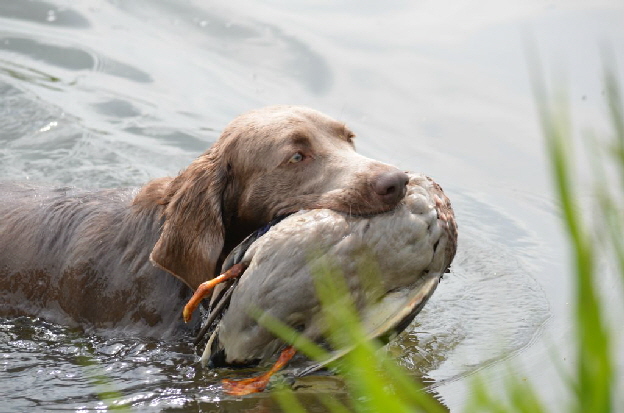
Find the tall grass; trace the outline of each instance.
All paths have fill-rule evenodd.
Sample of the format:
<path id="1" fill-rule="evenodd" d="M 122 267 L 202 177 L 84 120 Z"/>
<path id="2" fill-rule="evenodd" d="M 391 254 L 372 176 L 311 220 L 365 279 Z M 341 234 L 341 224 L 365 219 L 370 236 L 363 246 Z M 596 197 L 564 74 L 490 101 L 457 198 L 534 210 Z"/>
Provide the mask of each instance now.
<path id="1" fill-rule="evenodd" d="M 611 184 L 602 165 L 609 164 L 624 173 L 624 156 L 597 155 L 603 159 L 592 162 L 599 202 L 597 206 L 599 214 L 590 214 L 580 206 L 577 182 L 579 178 L 575 174 L 576 153 L 573 149 L 573 133 L 570 116 L 569 101 L 561 91 L 549 92 L 541 77 L 534 75 L 534 86 L 542 127 L 545 138 L 557 195 L 561 206 L 564 227 L 567 233 L 573 259 L 575 290 L 576 364 L 574 410 L 582 412 L 612 412 L 614 372 L 614 362 L 611 349 L 611 336 L 597 287 L 601 277 L 597 270 L 597 262 L 610 258 L 600 256 L 612 252 L 621 257 L 624 252 L 621 247 L 621 234 L 613 231 L 622 227 L 622 215 L 618 216 L 617 205 L 611 191 L 604 186 Z M 621 104 L 618 86 L 613 75 L 608 72 L 604 77 L 611 123 L 614 129 L 616 153 L 624 154 Z M 609 234 L 612 245 L 603 250 L 604 236 Z M 594 232 L 592 228 L 601 228 L 601 232 Z M 602 141 L 594 140 L 597 145 Z"/>
<path id="2" fill-rule="evenodd" d="M 588 209 L 580 205 L 579 180 L 575 166 L 578 152 L 574 150 L 569 101 L 561 89 L 550 90 L 542 76 L 538 62 L 534 61 L 533 86 L 546 149 L 550 162 L 554 188 L 561 210 L 562 224 L 566 232 L 573 262 L 573 271 L 570 275 L 575 286 L 574 307 L 576 366 L 570 377 L 559 377 L 573 386 L 572 399 L 559 401 L 566 411 L 589 412 L 610 412 L 624 409 L 614 398 L 616 375 L 624 372 L 617 372 L 612 347 L 613 329 L 606 320 L 606 308 L 597 287 L 601 276 L 597 263 L 614 262 L 624 281 L 624 115 L 620 90 L 613 70 L 607 70 L 605 74 L 606 105 L 612 131 L 603 139 L 586 136 L 586 146 L 594 149 L 590 153 L 593 188 L 597 204 Z M 318 290 L 330 330 L 329 341 L 336 345 L 353 345 L 355 350 L 333 365 L 344 374 L 349 397 L 347 405 L 328 398 L 321 399 L 332 412 L 361 411 L 425 411 L 430 412 L 445 411 L 444 406 L 427 393 L 401 368 L 379 351 L 380 344 L 367 340 L 340 276 L 329 271 L 321 275 Z M 472 382 L 471 395 L 464 409 L 469 412 L 540 412 L 548 410 L 530 383 L 509 374 L 503 392 L 492 393 L 479 375 Z M 273 319 L 266 326 L 314 359 L 323 360 L 328 354 Z M 283 388 L 274 394 L 286 411 L 305 411 L 292 391 Z"/>
<path id="3" fill-rule="evenodd" d="M 332 398 L 322 396 L 321 401 L 332 412 L 356 411 L 361 412 L 413 412 L 417 411 L 430 412 L 443 412 L 447 410 L 442 404 L 427 393 L 422 391 L 422 386 L 416 382 L 386 354 L 379 350 L 383 345 L 375 340 L 370 340 L 359 320 L 355 307 L 344 279 L 336 267 L 329 264 L 315 270 L 315 280 L 325 322 L 329 329 L 328 339 L 330 346 L 337 349 L 352 348 L 347 354 L 329 365 L 343 373 L 349 396 L 349 405 L 345 405 Z M 264 325 L 275 333 L 288 341 L 313 360 L 322 361 L 330 359 L 331 355 L 324 349 L 309 341 L 275 319 L 265 318 Z M 294 394 L 289 389 L 282 389 L 275 394 L 286 412 L 306 410 L 296 402 Z"/>

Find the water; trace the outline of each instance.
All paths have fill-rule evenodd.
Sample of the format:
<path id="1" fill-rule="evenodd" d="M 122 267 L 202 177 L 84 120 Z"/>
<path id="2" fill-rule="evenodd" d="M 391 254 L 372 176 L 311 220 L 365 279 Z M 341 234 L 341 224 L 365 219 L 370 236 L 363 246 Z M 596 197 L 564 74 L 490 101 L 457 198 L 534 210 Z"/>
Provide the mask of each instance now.
<path id="1" fill-rule="evenodd" d="M 577 124 L 603 129 L 600 45 L 607 43 L 624 63 L 624 6 L 618 1 L 541 2 L 408 2 L 404 1 L 314 2 L 234 1 L 218 4 L 195 1 L 159 0 L 124 2 L 2 0 L 0 4 L 0 176 L 4 178 L 92 188 L 140 185 L 152 178 L 175 174 L 214 142 L 224 125 L 240 112 L 270 104 L 287 103 L 309 105 L 347 123 L 357 134 L 357 149 L 368 156 L 431 175 L 446 189 L 457 211 L 460 233 L 459 251 L 452 270 L 410 330 L 391 346 L 392 353 L 452 409 L 462 410 L 472 373 L 483 370 L 495 388 L 510 362 L 532 381 L 552 406 L 566 397 L 553 361 L 568 369 L 571 365 L 570 289 L 565 243 L 558 226 L 528 75 L 526 45 L 534 44 L 541 53 L 548 73 L 565 73 Z M 219 379 L 241 372 L 201 370 L 189 340 L 167 341 L 96 335 L 28 318 L 0 320 L 0 411 L 89 410 L 103 408 L 102 394 L 112 395 L 113 404 L 154 410 L 209 411 L 274 410 L 276 405 L 266 393 L 241 400 L 222 395 L 218 389 Z M 340 377 L 309 377 L 297 392 L 312 411 L 322 411 L 315 394 L 344 394 Z"/>

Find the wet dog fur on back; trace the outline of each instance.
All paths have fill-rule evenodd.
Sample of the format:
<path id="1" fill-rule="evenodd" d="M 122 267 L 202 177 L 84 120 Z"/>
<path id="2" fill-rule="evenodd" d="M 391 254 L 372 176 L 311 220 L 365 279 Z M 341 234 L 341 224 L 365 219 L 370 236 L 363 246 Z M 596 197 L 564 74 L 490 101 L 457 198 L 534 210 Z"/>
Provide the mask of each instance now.
<path id="1" fill-rule="evenodd" d="M 393 209 L 404 196 L 408 176 L 394 167 L 359 155 L 354 151 L 353 134 L 345 125 L 311 109 L 292 106 L 274 106 L 243 114 L 231 122 L 214 145 L 174 178 L 157 178 L 137 190 L 85 191 L 65 188 L 49 189 L 14 183 L 0 183 L 0 316 L 40 316 L 55 322 L 86 327 L 125 328 L 136 334 L 161 336 L 180 331 L 181 325 L 180 311 L 189 294 L 202 282 L 215 276 L 224 257 L 249 233 L 273 219 L 303 209 L 326 208 L 358 215 L 373 214 Z"/>

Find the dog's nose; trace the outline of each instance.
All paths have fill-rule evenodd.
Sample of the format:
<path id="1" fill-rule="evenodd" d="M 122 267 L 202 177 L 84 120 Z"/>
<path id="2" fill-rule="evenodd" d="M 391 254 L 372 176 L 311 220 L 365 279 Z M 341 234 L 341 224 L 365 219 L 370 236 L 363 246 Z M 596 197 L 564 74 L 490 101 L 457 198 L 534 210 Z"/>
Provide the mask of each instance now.
<path id="1" fill-rule="evenodd" d="M 372 184 L 374 192 L 381 198 L 382 202 L 389 205 L 398 203 L 405 195 L 406 191 L 406 186 L 409 179 L 407 174 L 399 170 L 398 170 L 381 173 L 374 178 Z"/>

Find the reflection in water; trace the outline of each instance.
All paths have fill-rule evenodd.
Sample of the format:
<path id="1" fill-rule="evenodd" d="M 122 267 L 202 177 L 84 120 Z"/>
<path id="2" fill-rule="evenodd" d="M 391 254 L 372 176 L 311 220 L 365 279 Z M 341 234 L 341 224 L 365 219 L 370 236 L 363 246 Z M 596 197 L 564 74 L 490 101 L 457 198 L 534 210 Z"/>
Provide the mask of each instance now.
<path id="1" fill-rule="evenodd" d="M 60 79 L 39 70 L 0 59 L 0 72 L 10 77 L 19 81 L 35 84 L 41 86 L 50 88 L 54 90 L 58 90 L 48 84 L 51 83 L 59 82 Z"/>
<path id="2" fill-rule="evenodd" d="M 177 142 L 181 140 L 196 153 L 201 153 L 207 146 L 206 142 L 190 145 L 191 141 L 184 132 L 178 130 L 163 132 L 162 128 L 141 130 L 128 129 L 134 139 L 122 139 L 85 128 L 78 119 L 64 112 L 57 106 L 45 103 L 36 97 L 0 80 L 0 174 L 3 178 L 70 184 L 85 188 L 106 187 L 119 187 L 142 184 L 154 176 L 164 175 L 160 168 L 164 165 L 171 165 L 170 170 L 175 171 L 177 166 L 188 162 L 192 157 L 186 153 L 177 153 L 172 150 L 164 151 L 160 143 L 152 140 L 153 135 L 158 138 L 164 135 Z M 125 117 L 120 116 L 122 111 L 127 110 L 131 103 L 126 101 L 114 101 L 110 106 L 104 105 L 100 109 L 109 111 L 112 123 L 119 124 Z M 144 156 L 144 161 L 137 160 Z"/>
<path id="3" fill-rule="evenodd" d="M 55 26 L 62 26 L 72 28 L 86 28 L 90 27 L 88 19 L 76 11 L 70 8 L 62 6 L 58 6 L 53 3 L 29 0 L 27 5 L 19 1 L 10 1 L 4 2 L 0 8 L 0 16 L 12 19 L 21 19 L 44 25 Z"/>
<path id="4" fill-rule="evenodd" d="M 314 51 L 310 45 L 287 33 L 269 21 L 263 21 L 233 14 L 231 10 L 222 10 L 212 7 L 208 10 L 186 3 L 173 0 L 155 2 L 147 1 L 119 2 L 117 6 L 136 15 L 148 17 L 154 23 L 167 24 L 174 15 L 176 30 L 191 32 L 201 49 L 206 49 L 224 59 L 228 64 L 237 63 L 244 66 L 255 66 L 261 62 L 265 70 L 272 70 L 275 75 L 292 78 L 298 84 L 305 86 L 308 91 L 315 94 L 322 94 L 331 87 L 332 75 L 324 56 Z"/>
<path id="5" fill-rule="evenodd" d="M 187 342 L 161 343 L 156 341 L 116 338 L 107 339 L 64 328 L 38 320 L 19 318 L 11 321 L 3 320 L 0 324 L 0 346 L 3 356 L 3 368 L 6 380 L 3 380 L 3 400 L 16 410 L 28 410 L 33 406 L 63 408 L 72 410 L 82 406 L 93 408 L 101 404 L 102 393 L 113 391 L 122 395 L 131 395 L 132 405 L 147 406 L 154 400 L 160 400 L 166 405 L 180 404 L 175 400 L 188 397 L 184 394 L 184 384 L 195 377 L 193 350 Z M 205 375 L 205 386 L 209 387 L 217 381 Z M 168 386 L 171 382 L 180 384 L 180 388 L 174 391 Z M 123 397 L 118 403 L 128 404 Z"/>
<path id="6" fill-rule="evenodd" d="M 25 55 L 35 60 L 42 60 L 47 64 L 73 71 L 88 70 L 96 70 L 113 76 L 117 76 L 138 82 L 151 82 L 150 76 L 146 73 L 130 66 L 101 56 L 93 55 L 89 52 L 72 47 L 66 47 L 48 44 L 26 38 L 4 37 L 0 36 L 0 50 L 18 53 Z"/>
<path id="7" fill-rule="evenodd" d="M 217 408 L 221 411 L 276 411 L 278 407 L 268 392 L 239 400 L 221 393 L 220 382 L 223 378 L 255 375 L 266 367 L 243 370 L 202 370 L 196 362 L 197 356 L 190 343 L 191 337 L 174 343 L 146 339 L 108 338 L 62 327 L 39 320 L 22 317 L 12 320 L 0 319 L 0 350 L 4 375 L 2 391 L 3 402 L 15 411 L 29 410 L 36 406 L 45 409 L 96 409 L 104 405 L 134 407 L 143 411 L 167 409 L 173 411 L 192 411 Z M 329 375 L 317 375 L 298 379 L 293 385 L 299 399 L 313 411 L 323 406 L 316 396 L 321 393 L 346 401 L 344 387 L 340 377 Z"/>
<path id="8" fill-rule="evenodd" d="M 94 65 L 93 58 L 86 52 L 72 48 L 49 45 L 31 39 L 10 37 L 5 37 L 0 39 L 0 48 L 6 51 L 21 53 L 37 60 L 43 60 L 48 63 L 56 66 L 66 68 L 70 70 L 82 70 L 91 69 Z"/>

